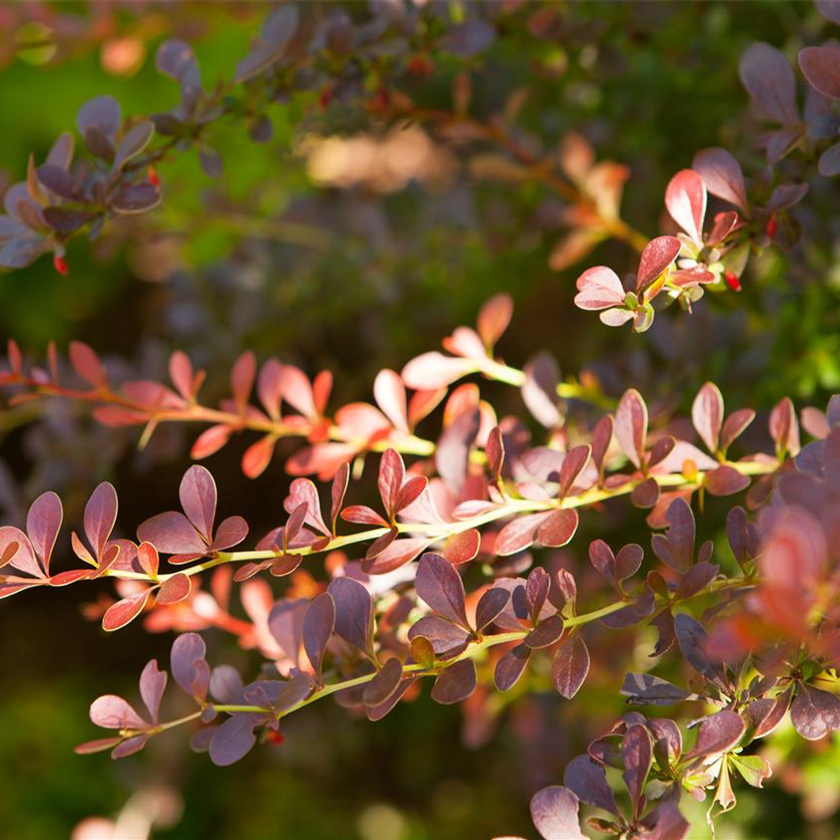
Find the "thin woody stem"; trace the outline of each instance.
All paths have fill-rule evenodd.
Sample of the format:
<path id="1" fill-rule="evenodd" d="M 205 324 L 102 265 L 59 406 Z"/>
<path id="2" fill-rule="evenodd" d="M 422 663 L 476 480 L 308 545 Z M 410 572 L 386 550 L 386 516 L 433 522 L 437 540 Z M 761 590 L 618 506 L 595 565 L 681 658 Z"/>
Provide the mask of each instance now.
<path id="1" fill-rule="evenodd" d="M 401 534 L 427 535 L 430 540 L 441 540 L 516 514 L 584 507 L 629 494 L 645 478 L 636 478 L 614 489 L 596 488 L 561 500 L 539 501 L 519 499 L 510 499 L 503 505 L 473 518 L 442 523 L 400 523 L 396 526 Z M 261 561 L 278 557 L 278 553 L 272 550 L 254 550 L 250 551 L 222 552 L 203 562 L 154 579 L 142 573 L 121 570 L 105 571 L 106 576 L 160 583 L 178 574 L 194 575 L 228 563 Z M 390 532 L 389 527 L 381 527 L 336 537 L 320 547 L 305 546 L 291 550 L 294 554 L 311 555 L 330 551 L 361 543 L 372 542 Z M 700 471 L 688 478 L 679 473 L 652 476 L 660 487 L 668 489 L 700 488 L 707 473 Z M 776 462 L 727 462 L 729 466 L 746 476 L 759 476 L 774 473 L 779 466 Z"/>
<path id="2" fill-rule="evenodd" d="M 229 714 L 250 713 L 269 715 L 279 719 L 333 694 L 370 683 L 379 673 L 378 669 L 364 675 L 324 685 L 306 698 L 279 713 L 270 708 L 256 705 L 208 703 L 216 712 Z M 514 631 L 481 637 L 471 642 L 465 650 L 450 659 L 437 661 L 431 667 L 416 663 L 403 666 L 403 674 L 419 678 L 438 675 L 447 668 L 466 659 L 472 659 L 485 650 L 500 645 L 520 642 L 532 631 L 524 629 L 519 631 Z M 626 607 L 632 602 L 633 596 L 629 595 L 627 599 L 614 602 L 596 610 L 563 618 L 564 630 L 581 627 L 599 620 Z M 755 581 L 743 579 L 713 582 L 709 588 L 693 596 L 686 601 L 714 592 L 734 591 L 755 586 Z M 146 734 L 155 734 L 198 719 L 202 715 L 199 711 L 170 722 L 160 724 Z"/>

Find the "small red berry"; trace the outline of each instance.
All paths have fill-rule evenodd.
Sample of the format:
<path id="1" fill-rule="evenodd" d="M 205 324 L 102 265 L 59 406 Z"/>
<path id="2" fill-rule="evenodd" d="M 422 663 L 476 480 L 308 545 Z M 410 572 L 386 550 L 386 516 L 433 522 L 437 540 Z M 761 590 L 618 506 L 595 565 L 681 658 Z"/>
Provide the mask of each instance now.
<path id="1" fill-rule="evenodd" d="M 728 287 L 734 291 L 739 292 L 743 289 L 742 288 L 739 278 L 733 272 L 727 271 L 724 274 L 724 279 Z"/>
<path id="2" fill-rule="evenodd" d="M 318 98 L 318 105 L 321 110 L 325 110 L 333 99 L 334 92 L 331 86 L 325 86 L 321 91 Z"/>
<path id="3" fill-rule="evenodd" d="M 66 260 L 63 256 L 55 255 L 53 259 L 53 264 L 56 271 L 63 276 L 66 276 L 69 272 L 69 268 Z"/>
<path id="4" fill-rule="evenodd" d="M 416 54 L 409 59 L 407 65 L 407 69 L 411 75 L 422 78 L 428 78 L 434 71 L 434 64 L 429 57 L 423 54 Z"/>
<path id="5" fill-rule="evenodd" d="M 154 187 L 158 187 L 160 183 L 159 177 L 154 167 L 150 166 L 148 168 L 148 177 L 149 181 Z"/>
<path id="6" fill-rule="evenodd" d="M 277 730 L 267 730 L 266 735 L 266 741 L 272 743 L 276 745 L 281 745 L 284 741 L 284 736 Z"/>
<path id="7" fill-rule="evenodd" d="M 778 229 L 778 222 L 775 214 L 772 214 L 766 223 L 765 232 L 771 239 L 775 236 Z"/>

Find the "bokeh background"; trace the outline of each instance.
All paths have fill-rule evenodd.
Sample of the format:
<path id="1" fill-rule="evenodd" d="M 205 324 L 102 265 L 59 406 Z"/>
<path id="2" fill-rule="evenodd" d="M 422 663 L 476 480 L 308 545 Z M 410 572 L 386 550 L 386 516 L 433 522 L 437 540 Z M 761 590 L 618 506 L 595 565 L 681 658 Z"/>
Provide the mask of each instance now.
<path id="1" fill-rule="evenodd" d="M 416 127 L 382 125 L 353 100 L 320 107 L 318 91 L 305 91 L 272 109 L 274 138 L 254 145 L 240 125 L 212 129 L 226 171 L 216 180 L 204 174 L 194 151 L 160 168 L 165 204 L 151 215 L 115 227 L 101 242 L 70 244 L 70 276 L 59 278 L 46 258 L 28 269 L 0 274 L 0 337 L 16 339 L 30 356 L 42 358 L 48 341 L 87 340 L 117 369 L 161 375 L 171 349 L 184 349 L 209 372 L 207 395 L 224 394 L 228 365 L 244 348 L 336 375 L 335 404 L 370 397 L 370 382 L 381 367 L 399 368 L 461 323 L 472 323 L 480 303 L 502 289 L 513 295 L 517 314 L 499 350 L 517 366 L 541 348 L 556 354 L 564 372 L 591 371 L 614 394 L 633 384 L 655 403 L 685 409 L 703 380 L 719 382 L 729 406 L 771 407 L 783 395 L 821 407 L 840 384 L 840 264 L 836 242 L 838 189 L 816 180 L 801 218 L 808 244 L 786 255 L 769 252 L 750 266 L 742 292 L 702 301 L 692 316 L 668 312 L 643 338 L 605 329 L 572 306 L 576 267 L 552 270 L 549 258 L 563 235 L 558 200 L 537 180 L 522 181 L 474 164 L 470 150 Z M 72 746 L 94 736 L 85 714 L 91 698 L 108 690 L 134 697 L 137 673 L 150 656 L 167 657 L 171 634 L 148 634 L 138 622 L 110 637 L 84 616 L 97 587 L 24 594 L 0 606 L 3 660 L 0 699 L 0 837 L 59 839 L 90 816 L 154 819 L 157 838 L 359 838 L 365 840 L 534 836 L 526 805 L 537 788 L 560 780 L 564 763 L 624 709 L 617 692 L 621 657 L 646 658 L 650 638 L 628 636 L 624 647 L 596 648 L 592 676 L 578 702 L 564 703 L 551 691 L 545 673 L 493 703 L 493 718 L 417 699 L 374 726 L 325 703 L 289 720 L 284 745 L 259 748 L 234 768 L 220 769 L 188 751 L 185 732 L 157 738 L 143 754 L 116 764 L 106 755 L 75 757 Z M 737 72 L 739 55 L 754 40 L 766 40 L 791 54 L 824 31 L 825 21 L 805 2 L 511 3 L 503 33 L 482 57 L 465 63 L 474 85 L 471 112 L 487 119 L 525 90 L 516 131 L 550 150 L 572 129 L 589 137 L 599 156 L 629 165 L 623 216 L 652 236 L 659 229 L 665 183 L 704 146 L 726 145 L 753 175 L 763 164 Z M 108 92 L 127 113 L 149 114 L 175 104 L 177 88 L 154 70 L 154 50 L 164 37 L 181 36 L 195 45 L 206 85 L 230 75 L 270 7 L 239 3 L 0 3 L 0 189 L 22 176 L 31 151 L 39 161 L 85 100 Z M 47 488 L 62 492 L 69 521 L 78 523 L 86 496 L 101 479 L 119 486 L 124 529 L 173 504 L 195 430 L 163 428 L 141 454 L 133 431 L 102 429 L 73 405 L 55 403 L 0 411 L 0 503 L 4 522 L 17 523 L 33 497 Z M 765 747 L 777 773 L 768 792 L 739 790 L 739 806 L 717 835 L 726 838 L 838 837 L 840 746 L 795 740 L 784 730 Z M 279 457 L 258 481 L 244 479 L 237 463 L 245 446 L 234 443 L 208 461 L 220 487 L 222 513 L 247 512 L 256 533 L 275 524 L 288 482 Z M 582 567 L 584 547 L 595 531 L 625 541 L 645 537 L 641 517 L 607 513 L 588 518 L 567 559 Z M 428 78 L 405 77 L 405 86 L 435 106 L 447 108 L 464 61 L 441 57 Z M 226 637 L 209 632 L 210 659 L 255 668 L 256 660 Z M 605 243 L 585 260 L 632 271 L 634 256 L 623 244 Z M 375 14 L 377 4 L 340 2 L 318 8 L 359 20 Z M 518 411 L 518 395 L 486 387 L 502 410 Z M 720 540 L 721 520 L 711 505 L 701 534 Z M 472 14 L 467 3 L 439 3 L 444 16 Z M 699 838 L 707 834 L 700 804 L 691 813 Z M 536 13 L 555 16 L 552 27 L 533 24 Z"/>

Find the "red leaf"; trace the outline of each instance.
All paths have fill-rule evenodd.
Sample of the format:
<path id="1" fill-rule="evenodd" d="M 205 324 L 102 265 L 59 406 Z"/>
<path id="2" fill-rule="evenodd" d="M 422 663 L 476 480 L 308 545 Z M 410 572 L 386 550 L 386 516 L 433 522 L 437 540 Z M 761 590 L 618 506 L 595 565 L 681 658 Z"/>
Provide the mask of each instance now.
<path id="1" fill-rule="evenodd" d="M 170 379 L 180 394 L 185 400 L 189 401 L 193 399 L 196 391 L 197 382 L 190 359 L 183 351 L 174 351 L 170 357 L 169 364 L 169 373 Z"/>
<path id="2" fill-rule="evenodd" d="M 137 549 L 137 559 L 143 572 L 151 579 L 156 579 L 158 574 L 159 566 L 159 557 L 158 552 L 154 545 L 145 541 L 140 543 Z"/>
<path id="3" fill-rule="evenodd" d="M 121 600 L 109 607 L 104 616 L 102 622 L 103 629 L 107 631 L 114 631 L 125 626 L 141 613 L 147 602 L 151 592 L 149 588 Z"/>
<path id="4" fill-rule="evenodd" d="M 518 517 L 505 525 L 499 533 L 495 542 L 495 553 L 500 556 L 507 556 L 523 550 L 533 543 L 537 529 L 546 518 L 551 515 L 551 512 L 539 512 Z"/>
<path id="5" fill-rule="evenodd" d="M 432 412 L 446 395 L 447 389 L 445 387 L 431 390 L 419 390 L 414 393 L 409 401 L 408 408 L 408 426 L 413 429 L 418 423 Z"/>
<path id="6" fill-rule="evenodd" d="M 552 547 L 561 547 L 569 543 L 576 532 L 579 522 L 578 510 L 572 509 L 562 509 L 551 513 L 539 527 L 537 531 L 537 536 L 541 545 Z"/>
<path id="7" fill-rule="evenodd" d="M 243 414 L 248 404 L 256 373 L 256 360 L 252 351 L 245 351 L 235 362 L 231 371 L 231 390 L 238 414 Z"/>
<path id="8" fill-rule="evenodd" d="M 655 280 L 676 260 L 681 248 L 681 240 L 671 236 L 660 236 L 650 241 L 643 251 L 641 255 L 637 278 L 636 292 L 640 292 Z"/>
<path id="9" fill-rule="evenodd" d="M 457 565 L 468 562 L 476 557 L 479 551 L 481 538 L 479 531 L 475 528 L 462 532 L 451 537 L 447 542 L 444 551 L 444 557 L 450 564 Z"/>
<path id="10" fill-rule="evenodd" d="M 189 576 L 183 573 L 179 573 L 167 579 L 162 585 L 158 593 L 156 600 L 156 606 L 171 605 L 185 600 L 189 595 L 191 591 L 191 581 Z"/>
<path id="11" fill-rule="evenodd" d="M 263 473 L 270 463 L 273 455 L 277 439 L 273 434 L 268 434 L 250 446 L 243 455 L 241 464 L 242 470 L 245 476 L 252 479 L 257 477 Z"/>
<path id="12" fill-rule="evenodd" d="M 105 386 L 107 382 L 106 372 L 94 350 L 83 342 L 75 341 L 70 343 L 69 350 L 69 358 L 72 366 L 78 375 L 89 384 L 97 388 Z"/>
<path id="13" fill-rule="evenodd" d="M 405 474 L 405 467 L 401 456 L 395 449 L 387 449 L 381 456 L 378 475 L 378 487 L 383 506 L 389 517 L 393 517 L 397 509 L 397 497 L 402 486 Z"/>
<path id="14" fill-rule="evenodd" d="M 476 687 L 477 679 L 475 663 L 470 659 L 464 659 L 444 669 L 437 678 L 432 689 L 431 696 L 437 702 L 444 705 L 459 703 L 471 696 Z"/>
<path id="15" fill-rule="evenodd" d="M 233 433 L 233 428 L 227 425 L 219 424 L 210 427 L 200 434 L 194 443 L 191 450 L 191 458 L 198 460 L 208 457 L 222 448 L 229 440 Z"/>
<path id="16" fill-rule="evenodd" d="M 362 568 L 366 573 L 371 575 L 384 574 L 394 570 L 412 561 L 428 547 L 430 541 L 424 538 L 410 538 L 406 539 L 397 539 L 381 553 L 371 561 L 363 561 Z"/>
<path id="17" fill-rule="evenodd" d="M 501 293 L 494 296 L 482 306 L 477 319 L 477 330 L 486 347 L 493 347 L 508 327 L 513 313 L 513 302 L 511 296 L 505 293 Z"/>
<path id="18" fill-rule="evenodd" d="M 341 513 L 341 518 L 346 521 L 358 524 L 367 524 L 379 526 L 387 526 L 388 524 L 377 512 L 366 506 L 360 505 L 355 505 L 345 508 Z"/>
<path id="19" fill-rule="evenodd" d="M 716 496 L 726 496 L 735 494 L 745 489 L 750 483 L 749 477 L 741 474 L 736 468 L 727 465 L 723 465 L 708 473 L 705 478 L 705 487 L 710 494 Z"/>

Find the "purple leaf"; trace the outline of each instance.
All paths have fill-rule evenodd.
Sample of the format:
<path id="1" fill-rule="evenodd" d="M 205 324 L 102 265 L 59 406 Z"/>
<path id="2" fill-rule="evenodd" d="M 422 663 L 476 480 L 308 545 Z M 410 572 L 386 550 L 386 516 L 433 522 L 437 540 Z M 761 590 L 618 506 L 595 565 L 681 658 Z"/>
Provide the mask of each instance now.
<path id="1" fill-rule="evenodd" d="M 173 643 L 171 651 L 171 659 L 170 663 L 172 675 L 178 684 L 188 695 L 203 698 L 206 694 L 208 686 L 201 686 L 203 668 L 199 663 L 206 665 L 205 657 L 206 646 L 202 638 L 196 633 L 190 632 L 178 636 Z M 206 676 L 209 684 L 209 668 Z"/>
<path id="2" fill-rule="evenodd" d="M 652 745 L 650 736 L 646 728 L 640 725 L 631 725 L 622 739 L 621 752 L 624 769 L 622 776 L 630 795 L 633 806 L 634 818 L 638 818 L 643 806 L 643 793 L 652 762 Z"/>
<path id="3" fill-rule="evenodd" d="M 564 774 L 564 783 L 582 802 L 618 815 L 618 808 L 612 791 L 607 783 L 604 769 L 596 763 L 587 755 L 581 755 L 572 760 L 566 767 Z"/>
<path id="4" fill-rule="evenodd" d="M 506 590 L 496 587 L 492 587 L 483 593 L 476 607 L 476 628 L 478 632 L 483 632 L 506 607 L 510 599 L 510 592 Z"/>
<path id="5" fill-rule="evenodd" d="M 209 689 L 212 696 L 216 701 L 225 704 L 233 704 L 241 694 L 243 686 L 242 679 L 237 669 L 229 665 L 220 665 L 212 670 Z"/>
<path id="6" fill-rule="evenodd" d="M 415 582 L 416 593 L 430 608 L 465 628 L 470 628 L 466 614 L 464 585 L 459 574 L 442 556 L 435 554 L 425 554 L 418 564 Z"/>
<path id="7" fill-rule="evenodd" d="M 140 525 L 137 530 L 138 540 L 153 544 L 161 553 L 174 555 L 179 554 L 196 554 L 203 555 L 207 550 L 207 545 L 191 523 L 182 513 L 170 511 L 152 517 Z"/>
<path id="8" fill-rule="evenodd" d="M 713 756 L 725 753 L 737 745 L 745 731 L 745 725 L 739 714 L 730 710 L 722 710 L 704 719 L 700 725 L 696 743 L 692 750 L 688 753 L 686 757 Z"/>
<path id="9" fill-rule="evenodd" d="M 432 689 L 431 696 L 437 702 L 443 705 L 449 705 L 461 702 L 469 697 L 475 691 L 477 680 L 475 663 L 470 659 L 464 659 L 444 669 L 437 678 Z"/>
<path id="10" fill-rule="evenodd" d="M 112 484 L 104 481 L 97 486 L 87 503 L 84 514 L 84 523 L 85 533 L 95 553 L 96 558 L 100 558 L 116 522 L 118 503 L 116 491 Z"/>
<path id="11" fill-rule="evenodd" d="M 762 42 L 758 42 L 751 45 L 742 56 L 739 67 L 739 73 L 743 84 L 763 116 L 785 126 L 797 123 L 795 80 L 792 68 L 783 53 L 770 45 Z"/>
<path id="12" fill-rule="evenodd" d="M 750 478 L 729 465 L 723 465 L 705 475 L 705 488 L 712 496 L 726 496 L 733 495 L 743 490 L 750 485 Z"/>
<path id="13" fill-rule="evenodd" d="M 335 632 L 343 639 L 363 651 L 368 651 L 373 630 L 373 604 L 369 591 L 361 584 L 351 578 L 339 577 L 330 582 L 327 592 L 332 596 L 335 606 Z"/>
<path id="14" fill-rule="evenodd" d="M 478 434 L 482 414 L 477 406 L 465 411 L 446 427 L 438 440 L 435 456 L 435 462 L 439 475 L 456 494 L 460 491 L 466 477 L 470 449 Z"/>
<path id="15" fill-rule="evenodd" d="M 540 790 L 532 799 L 530 805 L 531 815 L 535 826 L 544 840 L 587 840 L 585 835 L 580 831 L 579 812 L 579 801 L 576 795 L 565 787 L 552 786 Z"/>
<path id="16" fill-rule="evenodd" d="M 366 706 L 371 707 L 380 706 L 393 696 L 399 687 L 403 673 L 403 666 L 399 659 L 392 658 L 387 660 L 381 669 L 367 685 L 364 690 L 363 696 Z"/>
<path id="17" fill-rule="evenodd" d="M 660 678 L 648 674 L 628 673 L 625 677 L 620 693 L 628 698 L 628 702 L 636 704 L 671 705 L 687 699 L 694 696 L 679 687 Z"/>
<path id="18" fill-rule="evenodd" d="M 425 637 L 431 643 L 434 653 L 440 656 L 454 656 L 465 648 L 470 637 L 467 631 L 438 615 L 428 615 L 418 620 L 409 628 L 408 635 L 410 641 L 419 636 Z"/>
<path id="19" fill-rule="evenodd" d="M 187 470 L 180 484 L 179 495 L 184 512 L 197 531 L 205 538 L 208 543 L 212 542 L 213 526 L 216 511 L 217 493 L 214 479 L 207 469 L 198 465 L 194 465 Z"/>
<path id="20" fill-rule="evenodd" d="M 564 628 L 564 624 L 562 619 L 558 614 L 547 618 L 540 622 L 523 640 L 523 644 L 532 649 L 538 649 L 548 647 L 554 644 L 561 638 Z"/>
<path id="21" fill-rule="evenodd" d="M 723 672 L 721 666 L 712 663 L 704 649 L 708 641 L 708 634 L 700 623 L 687 614 L 682 613 L 675 616 L 675 631 L 679 645 L 684 657 L 695 670 L 712 682 L 723 682 Z"/>
<path id="22" fill-rule="evenodd" d="M 282 599 L 276 602 L 269 613 L 268 624 L 270 632 L 285 654 L 298 666 L 299 660 L 299 654 L 302 643 L 303 629 L 303 619 L 309 604 L 308 600 L 303 598 L 292 600 Z M 342 635 L 339 629 L 340 617 L 340 609 L 338 599 L 331 583 L 329 590 L 336 604 L 336 630 Z M 343 578 L 338 580 L 347 580 Z"/>
<path id="23" fill-rule="evenodd" d="M 791 706 L 791 722 L 798 733 L 808 740 L 818 740 L 830 733 L 840 729 L 840 700 L 837 696 L 805 684 L 801 684 L 799 693 Z"/>
<path id="24" fill-rule="evenodd" d="M 587 646 L 579 634 L 575 633 L 570 636 L 561 646 L 554 657 L 551 674 L 553 683 L 559 694 L 567 699 L 573 698 L 582 686 L 588 674 L 590 663 L 590 658 Z"/>
<path id="25" fill-rule="evenodd" d="M 495 668 L 494 679 L 496 687 L 501 691 L 507 691 L 514 686 L 521 676 L 529 660 L 531 652 L 530 648 L 523 644 L 519 644 L 504 654 L 498 661 Z"/>
<path id="26" fill-rule="evenodd" d="M 323 655 L 334 629 L 336 616 L 335 604 L 332 597 L 328 592 L 320 593 L 311 603 L 304 616 L 302 628 L 304 648 L 316 674 L 316 678 L 320 681 L 323 662 Z"/>
<path id="27" fill-rule="evenodd" d="M 806 47 L 799 52 L 799 65 L 808 82 L 820 93 L 832 99 L 840 99 L 840 46 L 836 43 L 828 42 L 822 45 Z"/>
<path id="28" fill-rule="evenodd" d="M 26 528 L 32 547 L 40 560 L 44 572 L 48 577 L 51 557 L 61 525 L 63 517 L 63 511 L 60 499 L 54 492 L 49 491 L 36 498 L 29 510 L 27 518 Z"/>
<path id="29" fill-rule="evenodd" d="M 161 700 L 167 683 L 168 676 L 166 671 L 159 670 L 157 661 L 153 659 L 148 662 L 141 675 L 139 685 L 141 696 L 153 723 L 157 724 L 159 720 L 159 712 Z"/>
<path id="30" fill-rule="evenodd" d="M 211 761 L 218 766 L 229 766 L 242 758 L 252 749 L 257 740 L 253 730 L 265 720 L 265 715 L 258 713 L 237 713 L 228 718 L 216 731 L 210 743 L 209 754 Z"/>
<path id="31" fill-rule="evenodd" d="M 737 159 L 727 150 L 720 147 L 715 147 L 700 151 L 695 156 L 691 168 L 700 175 L 710 193 L 732 204 L 747 214 L 749 207 L 743 173 Z"/>

